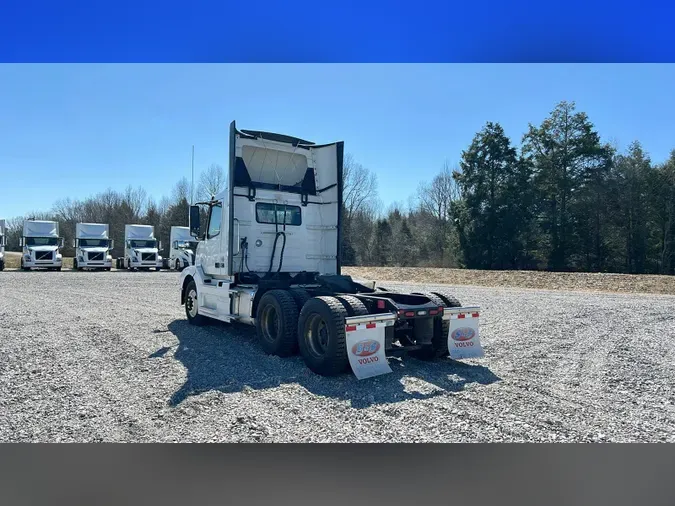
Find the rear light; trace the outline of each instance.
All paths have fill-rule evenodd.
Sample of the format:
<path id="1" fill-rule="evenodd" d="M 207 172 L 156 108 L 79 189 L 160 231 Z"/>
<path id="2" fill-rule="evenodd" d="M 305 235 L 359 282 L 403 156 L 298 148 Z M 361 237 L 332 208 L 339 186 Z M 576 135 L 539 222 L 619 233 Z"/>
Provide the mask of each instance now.
<path id="1" fill-rule="evenodd" d="M 439 311 L 438 309 L 432 309 L 434 310 L 429 310 L 429 315 L 436 315 L 440 312 Z"/>
<path id="2" fill-rule="evenodd" d="M 354 325 L 348 325 L 347 324 L 346 329 L 347 332 L 354 331 L 356 330 L 356 326 Z"/>
<path id="3" fill-rule="evenodd" d="M 406 311 L 405 314 L 406 317 L 413 317 L 415 316 L 415 312 L 413 311 Z"/>

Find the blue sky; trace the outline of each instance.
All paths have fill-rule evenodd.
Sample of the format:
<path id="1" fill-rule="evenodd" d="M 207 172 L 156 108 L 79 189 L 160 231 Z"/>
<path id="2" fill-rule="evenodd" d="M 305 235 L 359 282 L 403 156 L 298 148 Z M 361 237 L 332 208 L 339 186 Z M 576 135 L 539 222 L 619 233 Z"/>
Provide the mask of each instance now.
<path id="1" fill-rule="evenodd" d="M 326 65 L 78 65 L 0 65 L 0 217 L 10 218 L 35 210 L 48 210 L 59 197 L 82 198 L 106 189 L 141 185 L 156 199 L 170 192 L 177 179 L 190 176 L 191 146 L 195 144 L 195 173 L 214 162 L 227 167 L 228 125 L 234 119 L 240 128 L 283 132 L 318 142 L 345 141 L 345 150 L 378 175 L 382 202 L 406 202 L 421 181 L 430 180 L 446 161 L 455 166 L 463 150 L 486 121 L 499 121 L 516 144 L 531 122 L 538 125 L 560 100 L 572 100 L 590 116 L 604 140 L 614 140 L 623 149 L 634 139 L 640 140 L 655 162 L 662 162 L 675 147 L 673 120 L 675 109 L 675 65 L 505 65 Z"/>

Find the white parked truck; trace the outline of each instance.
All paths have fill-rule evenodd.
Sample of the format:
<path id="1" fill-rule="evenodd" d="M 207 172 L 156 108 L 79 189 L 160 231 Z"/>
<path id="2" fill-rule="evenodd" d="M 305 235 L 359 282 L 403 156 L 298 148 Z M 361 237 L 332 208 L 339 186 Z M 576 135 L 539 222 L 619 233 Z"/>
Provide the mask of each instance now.
<path id="1" fill-rule="evenodd" d="M 391 372 L 387 357 L 410 354 L 425 360 L 449 356 L 454 359 L 483 357 L 478 334 L 479 307 L 463 307 L 454 296 L 444 291 L 406 293 L 375 286 L 374 282 L 358 282 L 341 273 L 340 250 L 342 239 L 343 143 L 318 144 L 286 135 L 238 129 L 233 121 L 230 126 L 229 188 L 207 201 L 190 207 L 190 231 L 199 241 L 194 265 L 186 267 L 180 274 L 180 300 L 190 324 L 201 325 L 212 319 L 227 322 L 239 322 L 255 326 L 260 346 L 265 353 L 286 357 L 299 351 L 309 369 L 320 375 L 335 375 L 351 369 L 357 378 L 361 379 Z M 204 204 L 208 211 L 205 227 L 200 227 L 200 208 Z"/>
<path id="2" fill-rule="evenodd" d="M 75 239 L 73 241 L 73 246 L 75 249 L 75 255 L 73 261 L 73 269 L 78 270 L 88 269 L 111 270 L 112 266 L 112 260 L 111 251 L 114 247 L 114 242 L 109 237 L 109 225 L 98 223 L 77 223 Z"/>
<path id="3" fill-rule="evenodd" d="M 194 265 L 195 259 L 195 254 L 198 243 L 191 235 L 189 227 L 177 226 L 172 226 L 170 232 L 170 252 L 167 267 L 179 271 L 190 265 Z"/>
<path id="4" fill-rule="evenodd" d="M 0 271 L 3 271 L 5 266 L 5 260 L 4 255 L 6 243 L 6 222 L 4 219 L 0 219 Z"/>
<path id="5" fill-rule="evenodd" d="M 159 271 L 163 263 L 162 257 L 158 254 L 161 247 L 154 235 L 154 227 L 150 225 L 128 224 L 125 227 L 125 233 L 124 256 L 116 260 L 116 269 L 147 270 L 154 269 Z"/>
<path id="6" fill-rule="evenodd" d="M 21 268 L 24 270 L 29 270 L 33 268 L 44 268 L 50 270 L 56 270 L 60 271 L 62 267 L 62 257 L 60 250 L 63 246 L 63 238 L 59 236 L 59 224 L 55 221 L 31 220 L 25 220 L 23 223 L 23 233 L 20 241 L 20 245 L 23 249 L 21 259 Z"/>

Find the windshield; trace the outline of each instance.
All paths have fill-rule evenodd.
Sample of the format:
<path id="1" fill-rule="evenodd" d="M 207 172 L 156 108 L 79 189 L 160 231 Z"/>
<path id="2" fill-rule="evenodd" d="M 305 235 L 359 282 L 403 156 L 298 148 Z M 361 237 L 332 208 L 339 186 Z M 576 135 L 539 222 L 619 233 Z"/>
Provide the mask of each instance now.
<path id="1" fill-rule="evenodd" d="M 108 239 L 79 239 L 79 247 L 108 247 L 108 243 L 109 243 Z"/>
<path id="2" fill-rule="evenodd" d="M 58 238 L 50 237 L 26 237 L 26 246 L 58 246 Z"/>
<path id="3" fill-rule="evenodd" d="M 178 249 L 189 249 L 196 250 L 198 243 L 197 241 L 178 241 L 177 246 Z"/>
<path id="4" fill-rule="evenodd" d="M 157 242 L 156 240 L 130 240 L 130 246 L 133 248 L 156 248 Z"/>

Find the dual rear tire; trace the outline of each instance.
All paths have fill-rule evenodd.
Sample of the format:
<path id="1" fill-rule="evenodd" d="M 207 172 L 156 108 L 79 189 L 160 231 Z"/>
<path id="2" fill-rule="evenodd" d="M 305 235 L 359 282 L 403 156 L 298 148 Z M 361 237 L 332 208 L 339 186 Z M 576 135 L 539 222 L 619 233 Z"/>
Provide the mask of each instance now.
<path id="1" fill-rule="evenodd" d="M 286 357 L 294 355 L 299 352 L 308 368 L 319 375 L 332 376 L 341 374 L 349 368 L 346 341 L 345 318 L 367 314 L 367 308 L 358 298 L 349 295 L 313 297 L 303 289 L 284 290 L 276 289 L 265 293 L 259 301 L 256 313 L 256 334 L 261 347 L 266 354 Z M 436 318 L 434 324 L 432 345 L 410 353 L 415 357 L 424 360 L 429 360 L 448 355 L 447 340 L 450 322 Z M 186 314 L 189 322 L 195 325 L 204 325 L 208 319 L 198 313 L 196 283 L 192 280 L 186 290 L 185 300 Z M 426 296 L 439 306 L 448 307 L 460 307 L 459 301 L 452 296 L 443 292 L 427 292 L 419 294 Z"/>
<path id="2" fill-rule="evenodd" d="M 434 324 L 432 342 L 430 346 L 426 346 L 419 350 L 411 351 L 410 355 L 420 360 L 432 360 L 438 358 L 446 357 L 449 355 L 448 344 L 448 337 L 450 328 L 450 324 L 449 320 L 442 320 L 436 317 Z M 461 307 L 460 303 L 455 297 L 448 293 L 443 291 L 436 291 L 432 292 L 413 292 L 413 294 L 421 295 L 425 296 L 438 306 L 447 307 Z"/>
<path id="3" fill-rule="evenodd" d="M 343 373 L 349 366 L 346 344 L 345 317 L 367 314 L 366 306 L 357 298 L 349 295 L 333 297 L 327 296 L 313 297 L 303 289 L 290 290 L 271 290 L 265 293 L 260 300 L 256 312 L 256 334 L 261 347 L 266 354 L 286 357 L 294 355 L 299 352 L 308 368 L 319 375 L 331 376 Z M 190 324 L 201 326 L 207 323 L 209 319 L 199 314 L 197 286 L 192 279 L 185 289 L 185 313 Z"/>

